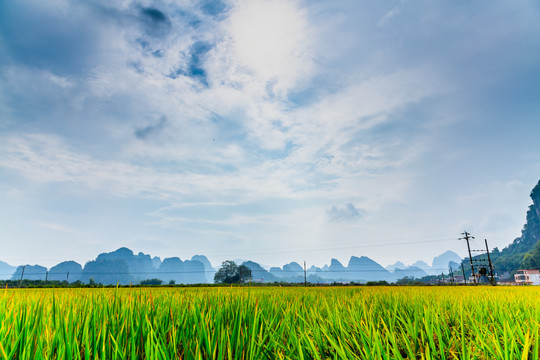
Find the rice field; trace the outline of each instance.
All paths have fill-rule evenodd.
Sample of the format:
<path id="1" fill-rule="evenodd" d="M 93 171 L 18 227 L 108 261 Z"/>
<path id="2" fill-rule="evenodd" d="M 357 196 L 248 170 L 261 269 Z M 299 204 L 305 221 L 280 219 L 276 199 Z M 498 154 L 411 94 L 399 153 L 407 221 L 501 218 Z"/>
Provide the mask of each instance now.
<path id="1" fill-rule="evenodd" d="M 0 289 L 0 359 L 539 359 L 538 335 L 540 322 L 540 287 L 386 287 L 286 288 L 273 287 L 269 288 L 143 288 L 69 289 Z"/>

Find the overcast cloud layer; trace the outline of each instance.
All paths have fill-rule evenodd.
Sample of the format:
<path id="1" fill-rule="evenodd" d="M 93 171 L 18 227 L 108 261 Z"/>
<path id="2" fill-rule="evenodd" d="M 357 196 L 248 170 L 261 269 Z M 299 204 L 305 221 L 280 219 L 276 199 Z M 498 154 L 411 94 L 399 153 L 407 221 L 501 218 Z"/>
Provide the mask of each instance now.
<path id="1" fill-rule="evenodd" d="M 321 265 L 333 257 L 346 261 L 352 255 L 366 255 L 383 264 L 427 260 L 449 249 L 464 255 L 464 245 L 456 240 L 464 229 L 502 248 L 519 235 L 530 200 L 528 194 L 540 177 L 540 81 L 540 4 L 535 1 L 262 1 L 32 1 L 0 1 L 0 259 L 12 263 L 38 263 L 49 266 L 67 258 L 84 262 L 121 246 L 163 257 L 206 254 L 214 264 L 237 256 L 276 266 L 292 261 Z"/>

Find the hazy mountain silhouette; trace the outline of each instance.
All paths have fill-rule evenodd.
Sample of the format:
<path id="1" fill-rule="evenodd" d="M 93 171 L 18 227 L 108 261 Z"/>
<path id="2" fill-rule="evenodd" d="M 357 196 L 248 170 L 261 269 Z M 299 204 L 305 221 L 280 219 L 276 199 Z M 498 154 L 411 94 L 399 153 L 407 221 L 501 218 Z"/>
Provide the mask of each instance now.
<path id="1" fill-rule="evenodd" d="M 0 261 L 0 280 L 6 280 L 11 279 L 17 268 L 16 266 L 12 266 L 4 262 Z"/>
<path id="2" fill-rule="evenodd" d="M 271 267 L 269 273 L 280 279 L 279 281 L 287 282 L 296 283 L 304 282 L 304 271 L 302 266 L 296 262 L 292 262 L 287 264 L 283 265 L 283 268 L 277 267 Z M 313 271 L 308 272 L 311 277 Z"/>
<path id="3" fill-rule="evenodd" d="M 134 277 L 129 271 L 129 268 L 125 260 L 121 259 L 97 259 L 86 263 L 82 271 L 81 280 L 84 283 L 89 283 L 91 278 L 97 283 L 105 285 L 111 285 L 115 284 L 126 285 L 133 283 Z"/>
<path id="4" fill-rule="evenodd" d="M 400 276 L 404 274 L 410 273 L 410 275 L 404 275 L 411 277 L 421 277 L 431 275 L 440 275 L 441 273 L 448 274 L 450 265 L 452 265 L 454 272 L 458 267 L 455 265 L 461 263 L 461 257 L 456 253 L 452 251 L 447 251 L 433 258 L 431 266 L 423 261 L 418 261 L 414 263 L 410 266 L 406 266 L 400 269 L 395 269 L 396 276 Z M 417 274 L 417 276 L 412 274 Z M 397 263 L 404 264 L 399 262 Z"/>
<path id="5" fill-rule="evenodd" d="M 460 271 L 461 271 L 461 262 L 450 261 L 448 265 L 448 267 L 452 269 L 453 272 Z"/>
<path id="6" fill-rule="evenodd" d="M 47 271 L 47 268 L 39 265 L 27 265 L 23 266 L 18 266 L 16 270 L 11 279 L 14 280 L 20 280 L 23 274 L 23 279 L 30 280 L 45 280 Z M 24 269 L 24 275 L 23 272 L 23 267 Z"/>
<path id="7" fill-rule="evenodd" d="M 213 283 L 213 278 L 216 271 L 206 256 L 202 255 L 195 255 L 189 260 L 182 261 L 179 257 L 169 257 L 162 260 L 140 252 L 136 255 L 130 249 L 123 247 L 112 252 L 99 254 L 95 260 L 87 262 L 84 267 L 73 261 L 65 261 L 49 269 L 48 280 L 66 281 L 68 271 L 70 283 L 79 280 L 87 284 L 92 279 L 97 283 L 108 285 L 119 283 L 123 285 L 137 284 L 144 280 L 155 278 L 159 279 L 166 283 L 173 281 L 178 284 Z M 399 261 L 385 268 L 370 258 L 365 256 L 357 257 L 352 255 L 346 267 L 338 259 L 331 259 L 330 264 L 319 267 L 311 265 L 307 271 L 307 281 L 324 283 L 339 282 L 347 283 L 352 282 L 359 283 L 384 280 L 390 282 L 406 277 L 413 278 L 419 278 L 429 275 L 438 275 L 450 266 L 457 271 L 460 264 L 454 260 L 462 261 L 458 255 L 451 251 L 447 251 L 433 258 L 433 267 L 422 261 L 417 261 L 409 267 Z M 304 281 L 304 270 L 302 265 L 296 262 L 292 262 L 279 267 L 271 267 L 269 271 L 260 264 L 250 260 L 241 262 L 252 271 L 252 281 L 273 282 L 283 282 L 300 283 Z M 47 268 L 37 265 L 31 266 L 27 264 L 23 279 L 44 280 L 47 272 Z M 0 272 L 3 265 L 6 273 L 13 273 L 9 277 L 14 280 L 20 279 L 22 266 L 17 268 L 0 262 Z"/>
<path id="8" fill-rule="evenodd" d="M 207 282 L 207 275 L 205 266 L 202 262 L 194 260 L 186 260 L 183 264 L 183 270 L 185 273 L 184 281 L 180 281 L 183 283 L 190 284 L 203 283 Z"/>
<path id="9" fill-rule="evenodd" d="M 165 258 L 162 262 L 158 270 L 158 273 L 156 277 L 162 280 L 166 283 L 173 281 L 178 284 L 184 284 L 207 283 L 208 281 L 206 277 L 205 267 L 203 263 L 199 261 L 192 261 L 188 260 L 184 261 L 177 257 L 173 257 L 171 258 Z"/>
<path id="10" fill-rule="evenodd" d="M 82 273 L 82 266 L 74 261 L 66 261 L 53 266 L 49 271 L 48 280 L 55 281 L 64 281 L 66 280 L 71 283 L 81 279 Z"/>
<path id="11" fill-rule="evenodd" d="M 285 277 L 284 273 L 282 268 L 278 267 L 271 267 L 269 271 L 271 274 L 279 278 L 281 278 Z"/>
<path id="12" fill-rule="evenodd" d="M 206 282 L 211 283 L 215 282 L 214 281 L 214 276 L 216 272 L 209 260 L 208 260 L 206 256 L 202 255 L 194 255 L 191 259 L 191 261 L 196 261 L 200 262 L 204 265 Z"/>
<path id="13" fill-rule="evenodd" d="M 252 281 L 271 282 L 281 281 L 280 280 L 280 279 L 265 269 L 260 265 L 259 264 L 252 261 L 246 261 L 241 264 L 247 267 L 251 270 L 251 273 Z"/>
<path id="14" fill-rule="evenodd" d="M 327 271 L 332 272 L 337 272 L 344 271 L 345 269 L 345 268 L 340 261 L 334 258 L 332 258 L 329 266 Z"/>
<path id="15" fill-rule="evenodd" d="M 153 257 L 152 258 L 152 263 L 154 267 L 154 268 L 158 269 L 161 264 L 162 261 L 161 261 L 160 257 L 156 256 L 155 256 Z"/>
<path id="16" fill-rule="evenodd" d="M 180 273 L 181 273 L 183 269 L 183 262 L 180 258 L 176 257 L 168 258 L 163 259 L 159 268 L 157 277 L 165 282 L 165 283 L 173 281 L 181 284 L 182 277 Z"/>
<path id="17" fill-rule="evenodd" d="M 389 271 L 394 271 L 397 269 L 406 269 L 407 267 L 403 262 L 399 261 L 396 262 L 396 263 L 386 266 L 385 269 L 387 269 Z"/>
<path id="18" fill-rule="evenodd" d="M 347 266 L 344 266 L 338 259 L 331 259 L 330 265 L 325 265 L 321 268 L 312 265 L 307 271 L 307 275 L 315 277 L 325 282 L 357 282 L 378 281 L 383 280 L 391 282 L 398 280 L 405 277 L 414 278 L 421 278 L 433 274 L 448 273 L 448 270 L 440 272 L 440 268 L 444 263 L 446 270 L 450 264 L 454 270 L 458 265 L 450 259 L 460 259 L 458 254 L 448 251 L 434 258 L 433 262 L 435 267 L 430 266 L 424 262 L 419 261 L 410 266 L 406 266 L 403 262 L 398 262 L 385 268 L 373 260 L 366 256 L 357 257 L 352 255 Z M 272 267 L 269 272 L 283 281 L 292 282 L 303 282 L 303 268 L 297 263 L 291 263 L 283 266 L 283 268 L 277 267 Z M 291 272 L 294 276 L 290 276 Z"/>
<path id="19" fill-rule="evenodd" d="M 421 269 L 425 272 L 429 274 L 432 270 L 431 271 L 431 266 L 426 263 L 427 262 L 421 261 L 416 261 L 416 262 L 411 265 L 411 266 L 416 267 Z"/>
<path id="20" fill-rule="evenodd" d="M 134 255 L 133 251 L 125 247 L 123 247 L 112 252 L 99 254 L 95 261 L 107 260 L 116 261 L 124 261 L 128 267 L 128 271 L 131 276 L 131 281 L 137 283 L 142 280 L 155 278 L 157 274 L 157 270 L 154 266 L 154 263 L 150 255 L 147 255 L 140 252 L 136 255 Z"/>
<path id="21" fill-rule="evenodd" d="M 434 258 L 432 264 L 432 270 L 434 274 L 449 273 L 449 264 L 452 262 L 460 264 L 462 259 L 459 255 L 452 251 L 447 251 Z"/>
<path id="22" fill-rule="evenodd" d="M 283 266 L 283 271 L 291 275 L 292 276 L 303 276 L 304 272 L 303 268 L 301 265 L 296 262 L 292 262 Z"/>
<path id="23" fill-rule="evenodd" d="M 405 277 L 412 278 L 420 278 L 430 275 L 427 273 L 422 269 L 418 267 L 414 266 L 409 266 L 403 269 L 398 268 L 394 270 L 394 278 L 397 280 L 401 279 Z"/>
<path id="24" fill-rule="evenodd" d="M 369 258 L 364 256 L 360 257 L 352 256 L 349 261 L 347 268 L 347 270 L 352 278 L 356 279 L 360 279 L 368 281 L 374 281 L 381 280 L 392 281 L 395 279 L 389 271 L 388 271 L 381 265 Z"/>
<path id="25" fill-rule="evenodd" d="M 371 259 L 365 256 L 359 257 L 352 256 L 349 261 L 347 268 L 337 259 L 331 259 L 330 266 L 326 265 L 321 268 L 312 265 L 307 271 L 309 281 L 336 282 L 362 282 L 382 280 L 391 281 L 394 279 L 393 274 Z M 303 269 L 300 264 L 293 262 L 283 266 L 283 268 L 275 267 L 271 268 L 271 274 L 279 278 L 283 281 L 292 282 L 304 282 Z"/>

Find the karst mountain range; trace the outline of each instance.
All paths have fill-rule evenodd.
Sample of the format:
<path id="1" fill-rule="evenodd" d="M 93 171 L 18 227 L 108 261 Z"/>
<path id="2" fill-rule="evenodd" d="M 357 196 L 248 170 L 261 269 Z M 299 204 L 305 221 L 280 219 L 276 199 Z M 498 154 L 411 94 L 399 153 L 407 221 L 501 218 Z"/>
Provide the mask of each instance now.
<path id="1" fill-rule="evenodd" d="M 122 285 L 136 284 L 149 279 L 159 279 L 164 283 L 191 284 L 213 283 L 214 275 L 220 264 L 212 265 L 205 255 L 196 255 L 188 260 L 181 260 L 178 256 L 162 259 L 140 252 L 136 254 L 130 249 L 124 247 L 112 252 L 99 254 L 96 259 L 88 262 L 84 266 L 74 261 L 64 261 L 50 268 L 38 265 L 12 266 L 0 261 L 0 279 L 21 280 L 19 279 L 34 280 L 66 281 L 71 283 L 78 281 L 85 283 L 92 281 L 106 285 L 118 283 Z M 450 250 L 434 258 L 431 266 L 421 260 L 409 266 L 400 262 L 384 267 L 366 256 L 357 257 L 353 255 L 346 266 L 336 259 L 331 259 L 330 264 L 322 267 L 310 266 L 306 272 L 308 282 L 316 283 L 349 282 L 363 283 L 369 281 L 383 281 L 393 282 L 405 277 L 419 278 L 448 272 L 449 265 L 456 269 L 461 261 L 460 256 Z M 252 274 L 252 282 L 287 282 L 292 283 L 304 281 L 304 269 L 298 262 L 292 262 L 279 267 L 268 267 L 253 261 L 234 260 L 248 267 Z"/>

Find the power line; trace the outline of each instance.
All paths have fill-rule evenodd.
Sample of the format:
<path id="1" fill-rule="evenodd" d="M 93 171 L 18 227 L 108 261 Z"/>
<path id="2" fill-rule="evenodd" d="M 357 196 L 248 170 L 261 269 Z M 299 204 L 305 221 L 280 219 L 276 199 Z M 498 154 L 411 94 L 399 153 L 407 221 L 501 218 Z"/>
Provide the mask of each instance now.
<path id="1" fill-rule="evenodd" d="M 424 270 L 420 268 L 408 269 L 397 269 L 393 271 L 384 269 L 367 269 L 323 270 L 320 267 L 319 270 L 314 270 L 306 269 L 307 274 L 334 273 L 346 273 L 379 272 L 386 272 L 390 274 L 395 274 L 396 272 L 414 272 L 423 271 L 427 273 L 426 270 L 430 271 L 444 271 L 449 269 L 443 268 L 432 268 Z M 191 274 L 214 273 L 218 270 L 170 271 L 159 271 L 159 270 L 147 272 L 87 272 L 83 270 L 78 274 L 91 275 L 150 275 L 173 274 Z M 303 274 L 303 270 L 286 270 L 280 269 L 279 273 L 285 272 L 286 273 L 295 273 L 301 275 Z M 37 275 L 45 276 L 46 272 L 33 272 L 35 273 L 24 272 L 24 275 L 30 276 Z M 49 272 L 48 277 L 68 274 L 67 273 L 69 272 L 53 273 Z M 264 269 L 262 270 L 252 270 L 252 272 L 265 272 L 277 276 L 269 270 Z M 0 273 L 0 275 L 11 276 L 18 275 L 15 273 Z M 75 273 L 71 272 L 69 273 L 72 275 Z"/>

